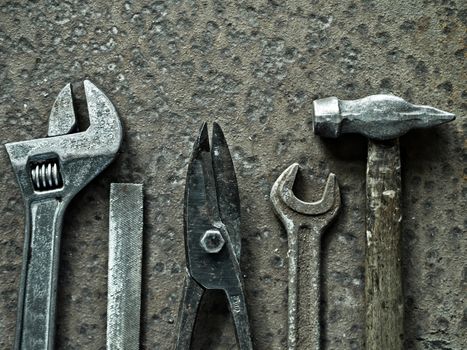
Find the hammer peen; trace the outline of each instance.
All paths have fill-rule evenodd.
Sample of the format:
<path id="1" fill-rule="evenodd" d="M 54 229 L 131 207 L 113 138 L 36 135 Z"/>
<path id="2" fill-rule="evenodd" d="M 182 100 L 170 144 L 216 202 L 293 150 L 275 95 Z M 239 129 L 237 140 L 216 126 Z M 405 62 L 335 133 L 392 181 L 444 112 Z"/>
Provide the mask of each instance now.
<path id="1" fill-rule="evenodd" d="M 313 125 L 315 134 L 325 137 L 336 138 L 341 134 L 354 133 L 363 135 L 369 138 L 366 183 L 366 256 L 365 260 L 366 350 L 399 350 L 403 348 L 403 294 L 402 289 L 400 239 L 401 233 L 401 186 L 400 155 L 398 138 L 412 129 L 433 127 L 454 120 L 454 115 L 429 106 L 413 105 L 398 97 L 391 95 L 375 95 L 356 100 L 339 100 L 334 96 L 313 101 L 314 112 Z"/>

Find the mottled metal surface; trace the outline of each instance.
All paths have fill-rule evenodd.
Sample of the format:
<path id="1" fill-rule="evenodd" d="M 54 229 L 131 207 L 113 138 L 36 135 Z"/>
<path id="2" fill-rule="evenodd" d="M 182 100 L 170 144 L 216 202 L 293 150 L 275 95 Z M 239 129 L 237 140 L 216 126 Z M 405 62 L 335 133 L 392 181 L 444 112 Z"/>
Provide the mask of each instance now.
<path id="1" fill-rule="evenodd" d="M 293 186 L 295 182 L 299 168 L 299 163 L 294 163 L 285 170 L 278 178 L 272 187 L 270 197 L 277 209 L 281 211 L 282 208 L 288 208 L 295 212 L 305 215 L 310 215 L 314 216 L 327 213 L 329 211 L 334 207 L 337 201 L 336 198 L 340 196 L 339 188 L 335 174 L 332 173 L 328 175 L 325 187 L 322 195 L 320 199 L 314 202 L 306 202 L 296 197 L 293 191 Z"/>
<path id="2" fill-rule="evenodd" d="M 321 326 L 320 322 L 321 296 L 321 239 L 326 228 L 336 219 L 341 203 L 339 187 L 334 174 L 329 174 L 323 194 L 320 200 L 315 202 L 304 202 L 297 198 L 293 192 L 293 185 L 295 181 L 299 165 L 295 162 L 281 174 L 272 186 L 270 197 L 275 211 L 287 231 L 288 250 L 287 254 L 288 260 L 288 339 L 287 347 L 289 350 L 300 349 L 312 349 L 317 350 L 321 349 Z"/>
<path id="3" fill-rule="evenodd" d="M 287 236 L 268 199 L 272 184 L 286 167 L 297 161 L 302 167 L 294 191 L 303 200 L 314 201 L 320 198 L 329 172 L 336 173 L 341 188 L 342 211 L 323 237 L 322 249 L 322 333 L 324 349 L 362 349 L 364 317 L 363 290 L 366 139 L 346 135 L 347 140 L 322 140 L 312 132 L 312 100 L 328 96 L 350 99 L 380 93 L 391 93 L 418 104 L 435 106 L 459 116 L 454 122 L 429 130 L 413 131 L 401 138 L 404 222 L 402 235 L 406 348 L 420 350 L 463 349 L 465 270 L 465 179 L 464 137 L 466 104 L 464 42 L 467 19 L 465 1 L 375 0 L 355 1 L 325 0 L 266 1 L 124 1 L 65 1 L 4 1 L 0 9 L 0 104 L 0 143 L 37 138 L 47 134 L 49 111 L 57 94 L 66 83 L 90 79 L 101 88 L 117 108 L 126 134 L 117 160 L 71 202 L 64 219 L 59 284 L 56 344 L 58 349 L 105 349 L 109 187 L 111 182 L 144 182 L 146 194 L 141 342 L 143 349 L 171 349 L 174 343 L 176 320 L 185 272 L 182 209 L 187 164 L 201 121 L 219 121 L 227 137 L 236 169 L 242 207 L 242 265 L 255 350 L 285 349 L 287 341 Z M 0 349 L 12 348 L 23 243 L 23 203 L 5 150 L 0 153 Z M 197 349 L 234 349 L 236 342 L 226 302 L 217 296 L 223 303 L 202 305 L 203 312 L 211 311 L 195 334 Z"/>
<path id="4" fill-rule="evenodd" d="M 190 349 L 193 342 L 193 333 L 198 317 L 201 298 L 209 291 L 222 291 L 227 299 L 235 330 L 238 348 L 242 350 L 253 350 L 242 272 L 240 265 L 241 238 L 240 231 L 240 201 L 235 171 L 228 145 L 222 130 L 218 124 L 214 122 L 211 143 L 209 140 L 207 123 L 203 123 L 194 145 L 187 172 L 184 205 L 184 231 L 186 258 L 186 279 L 179 310 L 175 349 L 180 350 Z M 207 238 L 214 239 L 213 247 L 206 243 Z"/>
<path id="5" fill-rule="evenodd" d="M 122 130 L 118 115 L 109 99 L 93 84 L 86 80 L 84 86 L 89 114 L 90 127 L 83 132 L 63 135 L 63 131 L 70 130 L 69 115 L 74 114 L 72 95 L 60 93 L 52 112 L 52 137 L 9 143 L 5 145 L 7 151 L 22 193 L 26 213 L 22 273 L 18 296 L 15 349 L 29 349 L 33 350 L 54 349 L 56 308 L 57 280 L 59 264 L 60 243 L 64 212 L 75 195 L 104 169 L 112 161 L 120 146 L 122 137 Z M 59 125 L 62 114 L 65 119 L 63 127 Z M 62 91 L 70 91 L 70 87 L 66 86 Z M 71 99 L 66 103 L 61 102 L 66 98 Z M 55 169 L 53 177 L 51 168 Z"/>
<path id="6" fill-rule="evenodd" d="M 60 92 L 55 100 L 49 117 L 48 131 L 47 135 L 50 136 L 48 137 L 68 134 L 70 132 L 75 128 L 76 124 L 76 118 L 73 103 L 72 89 L 71 84 L 67 84 Z"/>
<path id="7" fill-rule="evenodd" d="M 455 116 L 451 113 L 440 110 L 430 106 L 414 105 L 397 96 L 380 94 L 370 96 L 355 100 L 340 100 L 335 97 L 330 97 L 313 101 L 313 125 L 315 134 L 325 137 L 336 138 L 342 134 L 360 134 L 375 140 L 387 140 L 399 137 L 414 129 L 429 128 L 454 120 Z"/>
<path id="8" fill-rule="evenodd" d="M 315 134 L 325 137 L 337 138 L 342 134 L 359 134 L 369 138 L 367 164 L 366 192 L 367 196 L 366 214 L 365 293 L 366 320 L 365 333 L 365 350 L 399 350 L 403 348 L 403 336 L 404 304 L 402 286 L 401 261 L 401 222 L 404 216 L 400 213 L 401 171 L 399 137 L 414 129 L 423 129 L 437 126 L 455 120 L 455 115 L 429 106 L 414 105 L 397 96 L 378 94 L 355 100 L 340 100 L 335 97 L 330 97 L 313 101 L 313 129 Z"/>
<path id="9" fill-rule="evenodd" d="M 142 184 L 120 183 L 112 183 L 110 190 L 109 229 L 108 295 L 107 306 L 107 350 L 138 350 L 140 346 L 141 288 L 142 277 L 143 225 L 143 188 Z"/>

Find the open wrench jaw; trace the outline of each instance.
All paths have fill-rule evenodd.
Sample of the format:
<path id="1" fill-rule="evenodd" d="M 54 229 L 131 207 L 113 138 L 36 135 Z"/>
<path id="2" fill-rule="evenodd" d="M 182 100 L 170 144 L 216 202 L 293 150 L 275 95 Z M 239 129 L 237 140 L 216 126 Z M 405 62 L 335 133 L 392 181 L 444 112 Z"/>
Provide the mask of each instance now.
<path id="1" fill-rule="evenodd" d="M 32 350 L 52 350 L 54 346 L 55 314 L 59 254 L 61 233 L 64 213 L 68 204 L 74 196 L 107 166 L 116 155 L 122 141 L 122 129 L 116 110 L 108 98 L 98 88 L 88 81 L 84 81 L 90 124 L 86 131 L 70 134 L 75 125 L 75 119 L 70 85 L 65 86 L 58 96 L 51 113 L 48 138 L 9 143 L 5 145 L 25 202 L 26 212 L 23 259 L 18 299 L 15 350 L 23 349 Z"/>
<path id="2" fill-rule="evenodd" d="M 329 174 L 325 188 L 321 199 L 315 202 L 305 202 L 296 197 L 293 191 L 293 187 L 300 164 L 294 163 L 287 168 L 277 179 L 272 188 L 270 196 L 275 211 L 281 220 L 285 227 L 291 226 L 309 227 L 311 220 L 315 226 L 317 224 L 321 232 L 332 222 L 337 215 L 340 208 L 341 201 L 340 192 L 336 177 L 333 173 Z"/>

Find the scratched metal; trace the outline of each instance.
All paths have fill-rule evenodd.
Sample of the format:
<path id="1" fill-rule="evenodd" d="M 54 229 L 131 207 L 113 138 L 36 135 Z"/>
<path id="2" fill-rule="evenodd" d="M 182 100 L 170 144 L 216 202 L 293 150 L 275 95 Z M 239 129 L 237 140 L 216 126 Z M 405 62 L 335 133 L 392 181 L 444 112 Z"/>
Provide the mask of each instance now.
<path id="1" fill-rule="evenodd" d="M 464 182 L 466 113 L 465 50 L 466 0 L 376 0 L 354 1 L 330 0 L 279 0 L 236 1 L 232 0 L 48 1 L 1 1 L 0 62 L 1 89 L 0 138 L 3 142 L 43 137 L 47 131 L 47 119 L 56 95 L 65 84 L 89 78 L 102 89 L 118 109 L 126 133 L 119 157 L 68 205 L 63 228 L 57 312 L 56 350 L 105 350 L 106 343 L 108 220 L 109 187 L 111 182 L 145 183 L 145 243 L 141 350 L 172 350 L 185 271 L 182 205 L 188 161 L 201 121 L 220 122 L 232 151 L 242 203 L 242 244 L 241 263 L 255 350 L 284 350 L 287 345 L 287 233 L 275 216 L 268 196 L 272 185 L 285 168 L 297 161 L 301 167 L 294 189 L 298 197 L 311 202 L 320 198 L 329 172 L 337 174 L 343 202 L 339 216 L 322 238 L 322 337 L 324 349 L 355 350 L 364 349 L 364 236 L 366 139 L 358 135 L 345 135 L 347 141 L 319 138 L 312 133 L 312 101 L 328 95 L 350 100 L 377 93 L 392 93 L 408 101 L 435 106 L 459 116 L 454 122 L 432 129 L 413 131 L 401 139 L 404 216 L 402 238 L 407 349 L 420 350 L 445 348 L 464 350 L 465 320 L 462 301 L 466 282 L 465 265 L 467 189 Z M 12 349 L 23 240 L 23 207 L 6 152 L 0 152 L 0 300 L 0 349 Z M 229 311 L 220 294 L 218 302 L 202 305 L 202 322 L 193 349 L 212 350 L 235 349 L 236 339 Z"/>
<path id="2" fill-rule="evenodd" d="M 26 208 L 25 233 L 22 270 L 18 300 L 15 349 L 40 350 L 54 348 L 55 317 L 61 231 L 64 213 L 71 199 L 112 161 L 120 146 L 122 135 L 122 130 L 119 119 L 114 107 L 107 97 L 94 85 L 88 81 L 84 81 L 90 124 L 87 130 L 79 133 L 55 136 L 71 129 L 70 114 L 74 117 L 72 100 L 65 103 L 55 103 L 52 114 L 51 123 L 52 137 L 12 143 L 5 145 L 21 190 Z M 59 164 L 62 187 L 50 187 L 51 174 L 44 172 L 35 176 L 42 181 L 41 191 L 34 187 L 31 171 L 36 165 L 45 163 Z M 68 84 L 59 95 L 59 101 L 63 96 L 63 91 L 69 91 Z M 64 116 L 64 123 L 61 127 L 60 116 Z M 68 94 L 66 98 L 70 99 L 72 94 Z"/>
<path id="3" fill-rule="evenodd" d="M 379 197 L 384 196 L 388 190 L 385 186 L 399 185 L 395 192 L 401 194 L 400 153 L 398 138 L 413 129 L 428 128 L 455 120 L 455 115 L 429 106 L 414 105 L 394 95 L 373 95 L 357 100 L 338 100 L 335 96 L 314 101 L 314 133 L 324 137 L 338 138 L 341 134 L 357 133 L 369 138 L 367 170 L 367 210 L 365 284 L 366 320 L 365 343 L 366 349 L 401 349 L 403 345 L 403 336 L 404 302 L 403 298 L 400 243 L 401 237 L 401 221 L 399 197 L 397 201 L 380 201 Z M 378 162 L 375 153 L 388 154 L 386 161 Z M 375 191 L 372 179 L 382 183 Z M 394 139 L 393 146 L 379 141 Z M 382 232 L 386 234 L 371 241 L 372 233 L 378 237 Z M 385 171 L 388 177 L 374 175 Z M 383 230 L 375 229 L 382 226 Z M 380 244 L 374 244 L 379 240 Z M 375 278 L 379 274 L 383 275 Z"/>
<path id="4" fill-rule="evenodd" d="M 320 308 L 321 302 L 321 238 L 324 231 L 336 217 L 340 208 L 340 192 L 335 175 L 331 173 L 328 177 L 326 186 L 321 199 L 315 202 L 305 202 L 297 198 L 293 192 L 293 186 L 299 167 L 298 163 L 294 163 L 282 172 L 272 187 L 270 197 L 275 211 L 287 231 L 288 245 L 288 350 L 301 349 L 319 350 L 321 346 Z"/>
<path id="5" fill-rule="evenodd" d="M 375 140 L 386 140 L 399 137 L 411 130 L 432 127 L 454 120 L 454 114 L 443 111 L 430 106 L 414 105 L 397 96 L 391 95 L 373 95 L 361 99 L 353 100 L 340 100 L 335 97 L 324 98 L 313 101 L 314 111 L 314 117 L 313 124 L 315 133 L 324 137 L 336 138 L 342 134 L 353 133 L 360 134 Z"/>
<path id="6" fill-rule="evenodd" d="M 109 229 L 108 293 L 107 316 L 107 350 L 135 350 L 139 349 L 141 299 L 142 248 L 143 242 L 143 186 L 139 184 L 112 183 L 110 194 Z"/>

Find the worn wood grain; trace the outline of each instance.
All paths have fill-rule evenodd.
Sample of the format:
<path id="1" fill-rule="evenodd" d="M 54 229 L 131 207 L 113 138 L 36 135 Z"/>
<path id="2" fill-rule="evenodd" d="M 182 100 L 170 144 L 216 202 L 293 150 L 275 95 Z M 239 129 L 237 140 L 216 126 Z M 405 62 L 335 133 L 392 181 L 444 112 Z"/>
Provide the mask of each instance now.
<path id="1" fill-rule="evenodd" d="M 367 169 L 367 193 L 365 286 L 366 310 L 366 350 L 401 350 L 403 343 L 403 299 L 401 277 L 401 251 L 400 247 L 401 219 L 401 206 L 400 202 L 401 192 L 400 155 L 398 139 L 388 142 L 369 141 Z"/>

